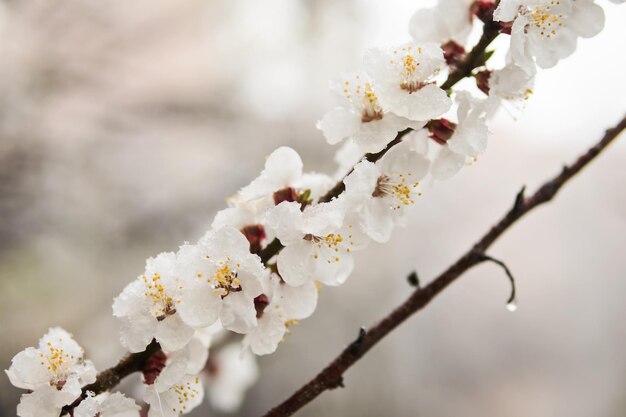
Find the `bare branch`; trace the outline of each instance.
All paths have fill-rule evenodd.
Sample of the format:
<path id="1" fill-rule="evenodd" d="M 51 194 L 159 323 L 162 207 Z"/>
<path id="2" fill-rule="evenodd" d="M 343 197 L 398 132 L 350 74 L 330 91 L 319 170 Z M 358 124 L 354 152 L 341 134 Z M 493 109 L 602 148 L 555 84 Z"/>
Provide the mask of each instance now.
<path id="1" fill-rule="evenodd" d="M 430 303 L 434 298 L 470 268 L 482 262 L 481 257 L 494 242 L 519 219 L 536 207 L 551 200 L 565 183 L 578 173 L 613 141 L 626 127 L 626 115 L 614 128 L 607 130 L 603 138 L 594 146 L 582 155 L 571 165 L 564 167 L 560 174 L 543 184 L 534 194 L 527 198 L 523 198 L 523 190 L 518 195 L 513 206 L 498 223 L 491 228 L 478 242 L 446 270 L 425 287 L 415 290 L 409 298 L 380 321 L 368 329 L 359 344 L 359 350 L 354 349 L 352 344 L 347 347 L 318 374 L 283 402 L 264 415 L 264 417 L 283 417 L 292 415 L 326 390 L 334 388 L 333 382 L 342 380 L 343 374 L 383 338 L 407 319 Z"/>

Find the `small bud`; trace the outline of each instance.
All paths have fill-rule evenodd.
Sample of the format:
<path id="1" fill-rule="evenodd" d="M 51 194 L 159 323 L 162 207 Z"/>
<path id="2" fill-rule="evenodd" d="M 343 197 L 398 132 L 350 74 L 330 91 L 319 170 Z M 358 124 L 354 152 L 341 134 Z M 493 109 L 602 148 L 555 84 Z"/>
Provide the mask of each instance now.
<path id="1" fill-rule="evenodd" d="M 254 304 L 256 311 L 256 317 L 257 319 L 261 318 L 265 309 L 269 304 L 269 300 L 267 296 L 265 294 L 261 294 L 254 299 Z"/>
<path id="2" fill-rule="evenodd" d="M 448 65 L 452 67 L 456 67 L 465 59 L 466 53 L 465 48 L 461 45 L 452 40 L 451 40 L 441 46 L 443 51 L 445 60 Z"/>
<path id="3" fill-rule="evenodd" d="M 254 254 L 259 254 L 262 249 L 262 243 L 266 237 L 266 233 L 262 225 L 251 225 L 249 226 L 245 226 L 241 231 L 246 238 L 250 244 L 250 252 Z"/>
<path id="4" fill-rule="evenodd" d="M 477 16 L 483 23 L 488 24 L 493 23 L 493 14 L 495 10 L 495 3 L 490 0 L 475 0 L 470 7 L 470 13 Z"/>
<path id="5" fill-rule="evenodd" d="M 511 33 L 513 22 L 499 22 L 500 28 L 500 33 L 505 34 L 511 35 Z"/>
<path id="6" fill-rule="evenodd" d="M 274 192 L 273 197 L 275 205 L 277 205 L 285 201 L 290 202 L 294 202 L 298 201 L 298 197 L 297 193 L 295 189 L 291 187 L 288 187 Z"/>
<path id="7" fill-rule="evenodd" d="M 160 349 L 149 357 L 141 371 L 142 371 L 144 378 L 144 383 L 147 385 L 152 385 L 165 367 L 167 358 L 165 353 Z"/>
<path id="8" fill-rule="evenodd" d="M 490 88 L 489 83 L 490 78 L 492 72 L 488 70 L 478 72 L 475 76 L 476 84 L 479 89 L 487 95 L 489 95 Z"/>
<path id="9" fill-rule="evenodd" d="M 430 138 L 436 142 L 442 145 L 446 143 L 450 139 L 454 133 L 455 129 L 457 125 L 454 123 L 444 118 L 432 120 L 427 123 L 426 126 L 430 133 Z"/>

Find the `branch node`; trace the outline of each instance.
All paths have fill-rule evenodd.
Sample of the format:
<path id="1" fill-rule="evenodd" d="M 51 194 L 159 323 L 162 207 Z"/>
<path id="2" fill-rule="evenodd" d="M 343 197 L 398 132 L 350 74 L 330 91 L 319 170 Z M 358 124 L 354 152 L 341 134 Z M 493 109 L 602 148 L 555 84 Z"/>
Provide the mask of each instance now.
<path id="1" fill-rule="evenodd" d="M 419 277 L 416 271 L 412 271 L 407 278 L 408 283 L 412 286 L 416 288 L 417 290 L 421 289 Z"/>
<path id="2" fill-rule="evenodd" d="M 366 329 L 362 326 L 359 330 L 359 333 L 357 339 L 352 342 L 348 347 L 348 349 L 352 355 L 357 356 L 361 353 L 363 346 L 364 340 L 367 333 Z"/>
<path id="3" fill-rule="evenodd" d="M 524 196 L 526 188 L 526 186 L 522 186 L 521 190 L 520 190 L 516 196 L 513 208 L 514 211 L 518 211 L 522 208 L 525 201 L 525 196 Z"/>
<path id="4" fill-rule="evenodd" d="M 328 388 L 332 389 L 341 388 L 345 388 L 343 376 L 339 376 L 339 378 Z"/>
<path id="5" fill-rule="evenodd" d="M 490 256 L 484 253 L 478 253 L 477 256 L 480 261 L 487 261 L 492 262 L 496 264 L 502 268 L 507 276 L 511 284 L 511 292 L 508 300 L 507 301 L 507 308 L 511 311 L 515 311 L 517 307 L 516 306 L 516 286 L 515 279 L 507 266 L 504 262 Z"/>

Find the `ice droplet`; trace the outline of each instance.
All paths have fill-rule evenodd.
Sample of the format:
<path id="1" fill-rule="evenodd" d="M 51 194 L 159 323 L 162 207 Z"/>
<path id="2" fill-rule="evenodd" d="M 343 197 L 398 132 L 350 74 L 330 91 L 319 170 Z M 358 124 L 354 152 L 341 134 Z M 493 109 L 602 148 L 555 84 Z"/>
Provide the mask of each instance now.
<path id="1" fill-rule="evenodd" d="M 512 302 L 507 303 L 506 308 L 511 312 L 515 312 L 517 309 L 518 308 L 516 303 L 514 301 L 510 301 Z"/>

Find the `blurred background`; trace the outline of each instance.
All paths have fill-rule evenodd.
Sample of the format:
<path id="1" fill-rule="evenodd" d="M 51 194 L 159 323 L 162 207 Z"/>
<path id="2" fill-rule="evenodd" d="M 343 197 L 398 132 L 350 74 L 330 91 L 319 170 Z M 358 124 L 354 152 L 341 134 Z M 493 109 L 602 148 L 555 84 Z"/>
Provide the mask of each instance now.
<path id="1" fill-rule="evenodd" d="M 13 354 L 35 343 L 48 327 L 59 325 L 74 333 L 100 370 L 113 364 L 123 355 L 111 309 L 112 298 L 143 269 L 145 258 L 201 236 L 227 197 L 259 173 L 266 155 L 281 144 L 299 150 L 309 171 L 334 172 L 333 152 L 313 125 L 332 104 L 327 81 L 343 72 L 361 69 L 361 57 L 367 47 L 408 40 L 407 23 L 414 10 L 431 3 L 417 0 L 264 0 L 200 0 L 66 1 L 24 0 L 0 2 L 0 339 L 0 368 L 7 369 Z M 474 269 L 423 311 L 387 338 L 345 376 L 346 388 L 325 394 L 300 412 L 301 416 L 349 416 L 614 417 L 626 415 L 626 255 L 626 137 L 617 142 L 551 203 L 531 214 L 500 239 L 490 254 L 506 262 L 518 279 L 519 310 L 511 314 L 504 307 L 510 286 L 499 268 L 488 263 Z M 607 16 L 606 29 L 598 37 L 580 42 L 577 53 L 552 70 L 542 71 L 524 113 L 511 105 L 494 120 L 488 153 L 452 180 L 427 189 L 406 228 L 398 230 L 391 242 L 357 254 L 357 269 L 344 287 L 322 291 L 317 314 L 297 326 L 275 355 L 260 358 L 261 377 L 240 410 L 239 416 L 258 416 L 303 384 L 356 336 L 359 326 L 371 324 L 410 294 L 406 274 L 414 268 L 428 282 L 467 249 L 511 204 L 522 184 L 532 189 L 595 141 L 626 112 L 625 9 L 603 1 Z M 13 416 L 20 393 L 0 376 L 0 416 Z M 204 405 L 190 415 L 221 415 Z"/>

